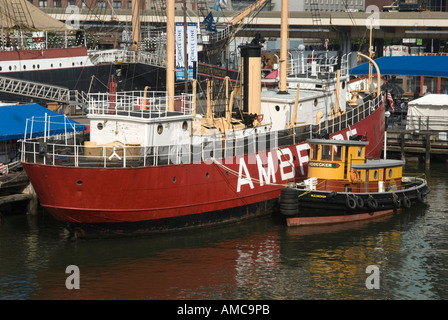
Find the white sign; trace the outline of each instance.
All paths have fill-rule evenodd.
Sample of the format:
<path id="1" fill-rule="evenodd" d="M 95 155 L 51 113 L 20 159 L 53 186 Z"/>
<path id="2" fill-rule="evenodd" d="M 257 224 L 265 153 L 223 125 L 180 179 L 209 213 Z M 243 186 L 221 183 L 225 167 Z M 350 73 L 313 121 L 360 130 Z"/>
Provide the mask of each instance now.
<path id="1" fill-rule="evenodd" d="M 185 44 L 184 25 L 182 22 L 178 22 L 175 29 L 176 47 L 176 79 L 180 81 L 185 81 L 185 63 L 184 59 L 185 55 Z M 198 60 L 197 47 L 197 34 L 196 23 L 187 23 L 187 44 L 188 66 L 188 79 L 191 80 L 195 78 L 196 74 L 194 74 L 194 67 Z"/>

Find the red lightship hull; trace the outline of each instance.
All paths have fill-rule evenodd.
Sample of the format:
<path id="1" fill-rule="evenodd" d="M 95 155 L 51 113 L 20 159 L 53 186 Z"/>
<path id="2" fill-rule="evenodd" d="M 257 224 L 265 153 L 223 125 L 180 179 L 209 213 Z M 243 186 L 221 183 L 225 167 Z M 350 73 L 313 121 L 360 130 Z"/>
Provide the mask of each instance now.
<path id="1" fill-rule="evenodd" d="M 30 179 L 43 207 L 57 219 L 68 223 L 72 229 L 80 229 L 82 233 L 92 229 L 97 233 L 148 233 L 201 227 L 234 222 L 271 213 L 278 209 L 278 199 L 282 187 L 289 181 L 300 181 L 306 178 L 309 146 L 306 142 L 300 142 L 293 145 L 280 147 L 281 151 L 271 150 L 257 158 L 249 155 L 193 164 L 168 165 L 131 168 L 107 168 L 73 167 L 40 164 L 24 161 L 23 166 Z M 384 101 L 372 114 L 350 127 L 351 133 L 346 129 L 333 133 L 330 137 L 338 136 L 346 139 L 354 133 L 366 137 L 369 142 L 366 154 L 371 157 L 380 157 L 382 150 L 384 135 Z"/>

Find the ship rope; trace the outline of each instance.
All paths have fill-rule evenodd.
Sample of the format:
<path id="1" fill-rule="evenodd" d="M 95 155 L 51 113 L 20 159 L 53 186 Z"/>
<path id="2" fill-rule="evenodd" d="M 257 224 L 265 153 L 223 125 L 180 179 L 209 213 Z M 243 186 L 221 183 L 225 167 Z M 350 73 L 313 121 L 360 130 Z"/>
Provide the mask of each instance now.
<path id="1" fill-rule="evenodd" d="M 285 186 L 285 184 L 269 183 L 265 183 L 258 179 L 249 177 L 247 175 L 241 174 L 241 177 L 244 179 L 249 180 L 253 182 L 255 182 L 261 185 L 264 184 L 268 185 L 281 186 Z M 233 170 L 226 166 L 221 163 L 214 158 L 211 158 L 212 161 L 218 166 L 224 169 L 235 176 L 239 177 L 239 173 L 234 170 Z"/>

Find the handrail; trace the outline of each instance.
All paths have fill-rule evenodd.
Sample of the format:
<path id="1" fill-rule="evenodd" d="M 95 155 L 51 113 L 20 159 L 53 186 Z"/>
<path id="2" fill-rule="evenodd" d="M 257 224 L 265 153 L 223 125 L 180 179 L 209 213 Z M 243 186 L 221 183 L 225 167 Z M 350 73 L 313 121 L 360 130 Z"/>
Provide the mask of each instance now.
<path id="1" fill-rule="evenodd" d="M 21 156 L 23 161 L 38 163 L 45 163 L 49 165 L 95 167 L 126 167 L 131 166 L 136 167 L 165 165 L 169 164 L 192 163 L 210 160 L 242 155 L 242 151 L 249 149 L 249 153 L 262 152 L 302 142 L 309 138 L 321 133 L 326 129 L 329 134 L 348 128 L 374 112 L 383 100 L 383 95 L 368 101 L 348 111 L 332 120 L 328 120 L 318 125 L 303 125 L 288 129 L 266 133 L 261 131 L 257 134 L 257 140 L 252 140 L 247 137 L 237 138 L 218 135 L 206 141 L 192 139 L 190 144 L 178 144 L 154 146 L 126 145 L 122 144 L 95 146 L 87 146 L 79 144 L 82 140 L 72 131 L 60 137 L 47 137 L 44 144 L 42 138 L 26 139 L 22 140 Z M 107 112 L 109 109 L 95 109 L 96 111 Z M 262 141 L 269 142 L 269 150 L 267 150 L 267 144 L 263 145 Z"/>

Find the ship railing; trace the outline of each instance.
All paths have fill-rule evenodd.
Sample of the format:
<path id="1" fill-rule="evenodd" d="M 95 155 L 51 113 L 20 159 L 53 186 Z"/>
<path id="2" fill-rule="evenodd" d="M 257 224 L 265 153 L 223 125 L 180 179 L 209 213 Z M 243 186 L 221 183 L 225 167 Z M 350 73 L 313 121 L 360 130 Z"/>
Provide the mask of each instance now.
<path id="1" fill-rule="evenodd" d="M 318 125 L 298 125 L 291 129 L 268 132 L 259 132 L 243 137 L 227 137 L 220 135 L 212 136 L 206 141 L 194 136 L 191 143 L 179 144 L 144 146 L 133 144 L 112 143 L 103 145 L 90 144 L 87 136 L 69 130 L 64 134 L 31 139 L 25 139 L 21 141 L 21 157 L 22 161 L 51 165 L 85 167 L 138 167 L 196 163 L 206 162 L 211 164 L 216 159 L 221 161 L 237 156 L 261 154 L 288 146 L 302 143 L 309 138 L 319 137 L 324 133 L 331 134 L 350 127 L 373 113 L 384 100 L 383 94 L 379 96 L 367 99 L 363 104 Z"/>
<path id="2" fill-rule="evenodd" d="M 137 52 L 137 51 L 126 49 L 111 49 L 109 50 L 95 50 L 89 51 L 89 55 L 91 60 L 93 64 L 110 63 L 141 63 L 161 67 L 166 67 L 166 52 L 158 53 L 143 51 L 141 50 Z"/>
<path id="3" fill-rule="evenodd" d="M 210 44 L 227 38 L 233 34 L 234 30 L 233 26 L 226 26 L 226 27 L 216 32 L 206 32 L 208 33 L 202 35 L 200 39 L 201 43 L 204 44 Z"/>
<path id="4" fill-rule="evenodd" d="M 202 163 L 212 164 L 217 160 L 224 164 L 233 164 L 233 157 L 247 156 L 249 161 L 257 161 L 257 157 L 264 159 L 277 150 L 284 147 L 302 143 L 307 139 L 313 137 L 318 130 L 317 126 L 311 125 L 303 125 L 290 129 L 268 132 L 256 132 L 252 135 L 241 137 L 230 137 L 224 138 L 220 135 L 212 136 L 205 140 L 198 137 L 198 141 L 192 140 L 192 143 L 154 146 L 143 146 L 136 144 L 123 144 L 118 142 L 101 145 L 89 142 L 87 137 L 80 134 L 70 134 L 43 138 L 25 139 L 21 141 L 21 161 L 59 166 L 84 167 L 140 167 Z M 281 149 L 279 156 L 283 154 Z"/>
<path id="5" fill-rule="evenodd" d="M 350 67 L 350 53 L 339 56 L 334 56 L 322 55 L 316 56 L 313 51 L 310 57 L 306 57 L 304 52 L 300 52 L 296 57 L 289 60 L 289 64 L 291 67 L 289 77 L 293 77 L 302 78 L 302 77 L 309 78 L 330 79 L 335 77 L 337 70 L 339 67 L 341 76 L 348 75 Z"/>
<path id="6" fill-rule="evenodd" d="M 344 112 L 329 118 L 328 120 L 321 123 L 317 126 L 317 131 L 321 132 L 324 130 L 330 134 L 350 127 L 372 114 L 384 101 L 384 96 L 385 95 L 381 94 L 375 97 L 369 96 L 366 98 L 362 104 L 355 106 L 347 106 Z"/>
<path id="7" fill-rule="evenodd" d="M 177 115 L 188 115 L 192 114 L 193 98 L 193 94 L 188 94 L 182 93 L 181 95 L 172 97 L 175 113 L 168 111 L 168 103 L 170 99 L 167 95 L 165 91 L 127 91 L 129 92 L 109 93 L 95 93 L 89 94 L 89 100 L 88 113 L 95 115 L 116 115 L 134 117 L 149 118 L 154 119 Z"/>
<path id="8" fill-rule="evenodd" d="M 176 164 L 206 163 L 211 165 L 215 159 L 226 159 L 247 154 L 254 155 L 251 159 L 255 161 L 255 155 L 270 152 L 282 146 L 290 145 L 295 135 L 291 132 L 285 130 L 282 132 L 260 133 L 255 136 L 222 139 L 219 135 L 206 141 L 202 140 L 194 143 L 184 144 L 176 144 L 146 147 L 134 144 L 113 143 L 105 145 L 96 145 L 82 139 L 82 135 L 58 136 L 44 138 L 25 139 L 21 141 L 21 161 L 49 165 L 83 167 L 135 167 L 158 166 Z M 309 137 L 309 132 L 303 132 L 302 142 Z M 307 130 L 311 130 L 310 125 Z"/>
<path id="9" fill-rule="evenodd" d="M 124 61 L 125 59 L 125 51 L 122 49 L 109 49 L 107 50 L 88 50 L 89 57 L 93 64 L 97 64 L 114 63 L 120 61 Z"/>

